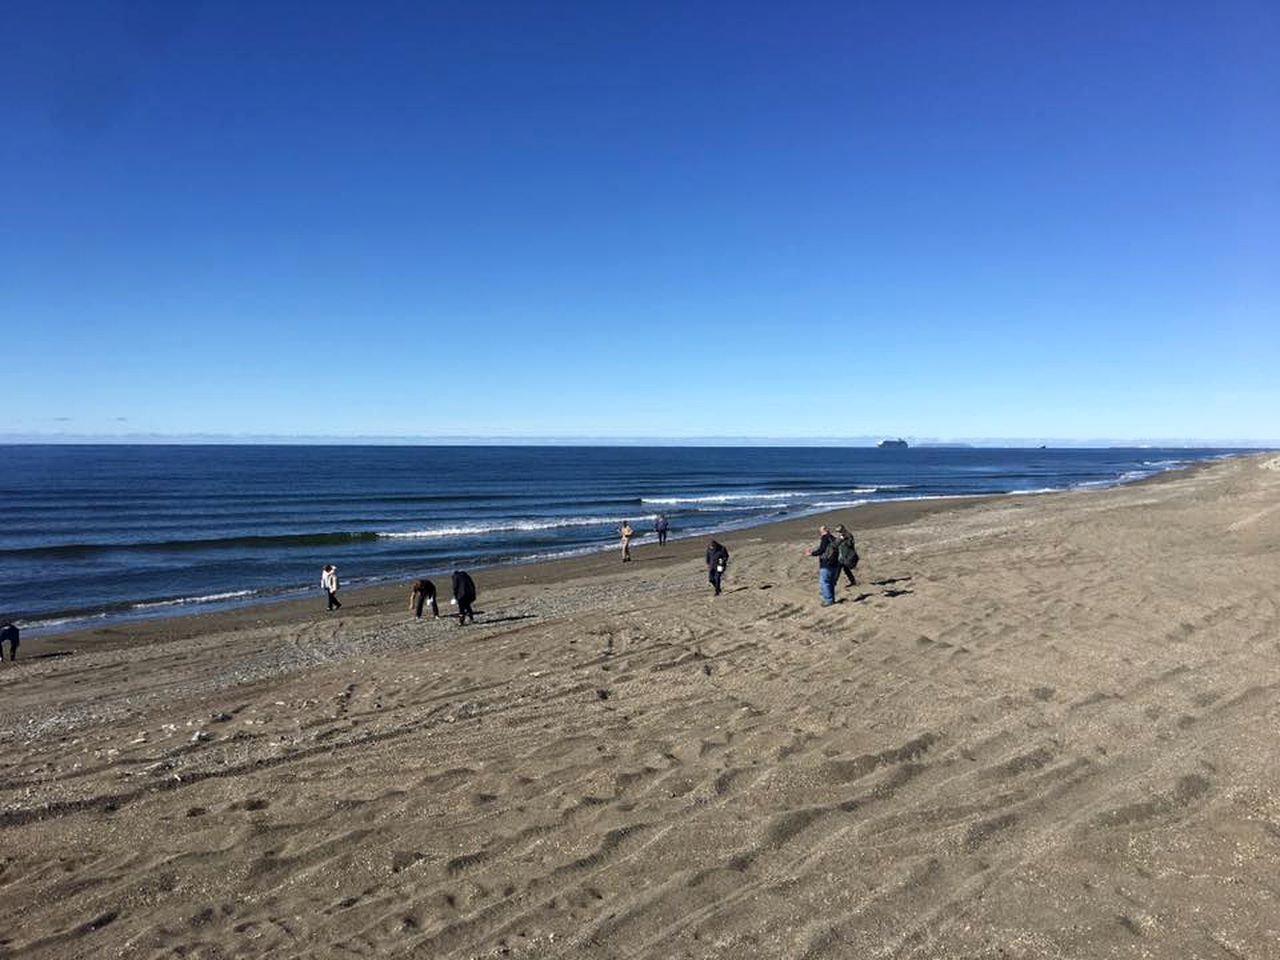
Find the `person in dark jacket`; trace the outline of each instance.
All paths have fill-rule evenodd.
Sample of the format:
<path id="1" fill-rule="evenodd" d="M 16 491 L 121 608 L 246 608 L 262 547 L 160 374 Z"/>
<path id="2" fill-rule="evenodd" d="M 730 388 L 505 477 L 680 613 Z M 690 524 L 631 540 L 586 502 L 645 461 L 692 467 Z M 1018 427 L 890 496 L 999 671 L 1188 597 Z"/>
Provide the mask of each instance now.
<path id="1" fill-rule="evenodd" d="M 846 575 L 848 587 L 856 585 L 856 579 L 854 571 L 859 562 L 854 536 L 843 524 L 835 526 L 834 535 L 837 541 L 837 557 L 841 571 Z"/>
<path id="2" fill-rule="evenodd" d="M 709 581 L 714 589 L 714 595 L 720 595 L 722 591 L 721 586 L 721 581 L 729 560 L 729 552 L 723 545 L 714 539 L 709 542 L 705 555 Z"/>
<path id="3" fill-rule="evenodd" d="M 669 528 L 669 522 L 665 514 L 659 514 L 655 521 L 655 531 L 657 535 L 659 546 L 664 546 L 667 540 Z"/>
<path id="4" fill-rule="evenodd" d="M 9 659 L 15 662 L 20 640 L 20 632 L 18 627 L 11 622 L 6 622 L 0 629 L 0 660 L 4 659 L 3 650 L 3 646 L 7 642 L 9 649 Z"/>
<path id="5" fill-rule="evenodd" d="M 817 557 L 819 561 L 819 586 L 823 606 L 831 606 L 835 601 L 835 589 L 840 572 L 840 566 L 838 558 L 838 543 L 826 526 L 820 526 L 819 531 L 821 539 L 817 547 L 808 552 L 808 556 Z"/>
<path id="6" fill-rule="evenodd" d="M 459 611 L 459 626 L 464 625 L 469 616 L 473 624 L 476 619 L 472 607 L 477 595 L 475 584 L 469 574 L 463 571 L 454 571 L 452 575 L 452 587 L 453 595 Z"/>
<path id="7" fill-rule="evenodd" d="M 413 583 L 410 599 L 410 607 L 415 617 L 420 619 L 422 616 L 424 604 L 429 603 L 433 619 L 439 617 L 435 585 L 430 579 L 419 579 Z"/>

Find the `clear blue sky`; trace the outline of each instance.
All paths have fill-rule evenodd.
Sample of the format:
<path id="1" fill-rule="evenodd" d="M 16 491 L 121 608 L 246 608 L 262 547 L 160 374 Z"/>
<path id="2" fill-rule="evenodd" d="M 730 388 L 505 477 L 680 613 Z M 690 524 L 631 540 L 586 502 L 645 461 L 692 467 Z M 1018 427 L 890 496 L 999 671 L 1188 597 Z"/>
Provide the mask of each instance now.
<path id="1" fill-rule="evenodd" d="M 1272 2 L 599 3 L 4 2 L 0 11 L 0 319 L 5 368 L 0 433 L 660 435 L 1277 438 L 1280 431 L 1280 4 Z"/>

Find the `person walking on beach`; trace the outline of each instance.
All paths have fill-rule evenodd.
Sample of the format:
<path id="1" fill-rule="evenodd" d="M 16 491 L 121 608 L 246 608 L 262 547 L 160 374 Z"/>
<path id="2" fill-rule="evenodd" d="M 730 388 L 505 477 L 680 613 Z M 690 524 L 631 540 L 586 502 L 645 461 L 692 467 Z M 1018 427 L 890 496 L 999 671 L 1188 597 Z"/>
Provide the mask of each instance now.
<path id="1" fill-rule="evenodd" d="M 664 546 L 667 540 L 669 525 L 667 517 L 663 514 L 659 514 L 656 518 L 655 523 L 655 531 L 657 535 L 659 546 Z"/>
<path id="2" fill-rule="evenodd" d="M 630 549 L 631 541 L 636 533 L 627 520 L 624 520 L 619 530 L 621 539 L 622 553 L 622 562 L 630 562 L 632 559 Z"/>
<path id="3" fill-rule="evenodd" d="M 335 565 L 327 564 L 322 568 L 321 585 L 327 596 L 328 610 L 340 609 L 342 605 L 337 596 L 339 582 Z"/>
<path id="4" fill-rule="evenodd" d="M 422 618 L 424 604 L 429 604 L 433 619 L 439 617 L 435 584 L 430 579 L 419 579 L 413 583 L 410 598 L 410 608 L 417 620 Z"/>
<path id="5" fill-rule="evenodd" d="M 0 660 L 4 660 L 3 647 L 6 642 L 9 647 L 9 659 L 16 662 L 17 653 L 20 640 L 20 632 L 18 627 L 11 622 L 6 622 L 0 629 Z"/>
<path id="6" fill-rule="evenodd" d="M 469 574 L 463 571 L 454 571 L 452 575 L 452 589 L 454 601 L 458 608 L 459 616 L 459 626 L 464 625 L 468 617 L 475 623 L 475 615 L 472 607 L 477 595 L 475 584 Z"/>
<path id="7" fill-rule="evenodd" d="M 809 556 L 818 557 L 819 567 L 818 575 L 820 592 L 823 606 L 829 606 L 835 603 L 835 589 L 841 569 L 838 557 L 838 542 L 827 526 L 819 526 L 820 540 L 816 548 L 808 552 Z"/>
<path id="8" fill-rule="evenodd" d="M 841 570 L 846 576 L 848 586 L 853 586 L 857 583 L 854 571 L 859 562 L 854 536 L 843 524 L 835 526 L 834 534 L 838 542 L 837 547 L 837 557 Z"/>
<path id="9" fill-rule="evenodd" d="M 722 593 L 721 581 L 728 564 L 729 552 L 723 545 L 714 539 L 709 542 L 705 557 L 708 570 L 708 579 L 714 589 L 714 595 L 718 596 Z"/>

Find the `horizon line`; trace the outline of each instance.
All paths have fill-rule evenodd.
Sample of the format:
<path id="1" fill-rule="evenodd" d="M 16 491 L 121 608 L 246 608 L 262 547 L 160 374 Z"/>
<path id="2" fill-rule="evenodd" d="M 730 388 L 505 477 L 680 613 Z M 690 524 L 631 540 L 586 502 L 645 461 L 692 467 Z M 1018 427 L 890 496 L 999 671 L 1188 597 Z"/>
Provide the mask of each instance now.
<path id="1" fill-rule="evenodd" d="M 1247 438 L 1159 437 L 939 437 L 904 434 L 868 434 L 844 436 L 695 435 L 676 436 L 650 435 L 627 436 L 554 434 L 536 435 L 505 434 L 429 435 L 365 434 L 138 433 L 118 434 L 24 433 L 0 433 L 0 445 L 201 445 L 388 445 L 458 446 L 469 445 L 516 446 L 645 446 L 833 446 L 874 447 L 883 439 L 904 439 L 912 446 L 999 446 L 1022 447 L 1053 446 L 1078 447 L 1103 446 L 1267 449 L 1280 446 L 1280 440 Z"/>

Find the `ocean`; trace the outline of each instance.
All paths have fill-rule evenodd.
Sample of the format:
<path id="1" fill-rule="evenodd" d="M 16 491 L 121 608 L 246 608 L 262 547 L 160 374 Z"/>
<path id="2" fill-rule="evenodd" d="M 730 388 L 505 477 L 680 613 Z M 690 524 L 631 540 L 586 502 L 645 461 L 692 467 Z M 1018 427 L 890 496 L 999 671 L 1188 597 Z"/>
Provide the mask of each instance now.
<path id="1" fill-rule="evenodd" d="M 37 633 L 256 602 L 316 590 L 322 564 L 336 563 L 345 588 L 493 565 L 552 558 L 615 546 L 617 526 L 626 518 L 651 541 L 654 515 L 667 514 L 673 537 L 695 537 L 779 519 L 885 500 L 1042 491 L 1104 486 L 1130 481 L 1191 462 L 1239 452 L 1221 449 L 1060 449 L 777 447 L 94 445 L 0 445 L 0 615 Z"/>

